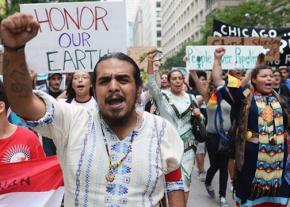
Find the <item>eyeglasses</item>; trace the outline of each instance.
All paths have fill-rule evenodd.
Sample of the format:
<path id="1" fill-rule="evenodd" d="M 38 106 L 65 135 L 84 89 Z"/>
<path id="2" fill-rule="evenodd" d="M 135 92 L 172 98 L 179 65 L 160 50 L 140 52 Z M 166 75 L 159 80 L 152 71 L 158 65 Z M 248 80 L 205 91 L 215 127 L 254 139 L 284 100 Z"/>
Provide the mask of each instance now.
<path id="1" fill-rule="evenodd" d="M 87 80 L 91 78 L 88 76 L 75 76 L 74 75 L 73 80 Z"/>

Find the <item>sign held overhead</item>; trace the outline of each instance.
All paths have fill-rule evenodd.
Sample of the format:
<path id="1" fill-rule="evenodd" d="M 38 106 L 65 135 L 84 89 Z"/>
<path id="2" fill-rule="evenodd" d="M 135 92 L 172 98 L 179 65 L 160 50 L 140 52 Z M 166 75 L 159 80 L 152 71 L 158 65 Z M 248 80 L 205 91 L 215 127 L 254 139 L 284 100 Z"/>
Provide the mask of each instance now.
<path id="1" fill-rule="evenodd" d="M 211 70 L 213 66 L 215 49 L 219 47 L 224 47 L 226 51 L 222 59 L 222 69 L 251 69 L 255 67 L 257 59 L 260 53 L 266 54 L 266 52 L 270 49 L 266 49 L 261 46 L 240 46 L 237 45 L 233 46 L 186 46 L 187 65 L 187 69 L 200 70 Z"/>

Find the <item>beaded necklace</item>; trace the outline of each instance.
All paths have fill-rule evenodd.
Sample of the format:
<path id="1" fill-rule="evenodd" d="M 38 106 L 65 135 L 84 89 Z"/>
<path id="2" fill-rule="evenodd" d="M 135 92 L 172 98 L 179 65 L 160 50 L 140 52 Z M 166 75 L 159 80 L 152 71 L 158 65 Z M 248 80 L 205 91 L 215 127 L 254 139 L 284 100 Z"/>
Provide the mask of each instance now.
<path id="1" fill-rule="evenodd" d="M 105 135 L 103 128 L 103 124 L 101 120 L 101 129 L 105 145 L 106 151 L 109 161 L 109 168 L 108 172 L 105 177 L 107 181 L 108 182 L 112 183 L 115 179 L 116 170 L 119 168 L 122 163 L 132 151 L 132 144 L 134 140 L 135 135 L 137 135 L 137 133 L 134 129 L 132 132 L 130 140 L 130 145 L 129 143 L 128 149 L 125 155 L 118 161 L 114 163 L 113 163 L 111 154 L 110 153 L 108 142 Z M 137 117 L 137 125 L 138 127 L 139 120 Z"/>

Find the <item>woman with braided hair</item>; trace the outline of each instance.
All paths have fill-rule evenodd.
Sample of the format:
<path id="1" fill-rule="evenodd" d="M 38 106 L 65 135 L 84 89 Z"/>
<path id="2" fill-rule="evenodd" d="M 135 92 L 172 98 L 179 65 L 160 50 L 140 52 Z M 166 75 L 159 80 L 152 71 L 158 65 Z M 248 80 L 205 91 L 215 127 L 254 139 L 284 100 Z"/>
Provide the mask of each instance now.
<path id="1" fill-rule="evenodd" d="M 288 112 L 287 104 L 278 94 L 273 91 L 272 82 L 273 73 L 271 67 L 264 65 L 259 65 L 251 72 L 251 87 L 246 87 L 230 88 L 221 77 L 221 60 L 225 52 L 225 48 L 217 48 L 215 52 L 215 56 L 212 74 L 214 82 L 223 98 L 232 106 L 232 110 L 231 114 L 236 117 L 236 129 L 234 134 L 235 144 L 235 150 L 236 170 L 234 186 L 236 193 L 236 204 L 241 207 L 248 206 L 262 207 L 272 206 L 287 207 L 290 187 L 284 177 L 287 158 Z"/>

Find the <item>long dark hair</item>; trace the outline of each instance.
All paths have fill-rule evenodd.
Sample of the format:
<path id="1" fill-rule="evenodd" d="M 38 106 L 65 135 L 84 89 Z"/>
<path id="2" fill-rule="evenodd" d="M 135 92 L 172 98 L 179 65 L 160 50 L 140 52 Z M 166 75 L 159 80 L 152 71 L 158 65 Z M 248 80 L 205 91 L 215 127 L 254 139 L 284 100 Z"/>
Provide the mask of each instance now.
<path id="1" fill-rule="evenodd" d="M 134 60 L 132 58 L 125 54 L 120 52 L 115 52 L 117 53 L 113 53 L 107 54 L 101 57 L 98 61 L 94 69 L 93 78 L 93 88 L 95 88 L 96 80 L 97 79 L 96 74 L 98 67 L 98 66 L 101 62 L 109 59 L 113 59 L 114 58 L 119 60 L 128 62 L 129 63 L 133 66 L 134 71 L 133 74 L 135 82 L 137 88 L 142 87 L 142 79 L 140 74 L 140 70 L 138 66 Z"/>
<path id="2" fill-rule="evenodd" d="M 68 85 L 66 91 L 67 98 L 66 102 L 68 103 L 72 103 L 71 102 L 76 96 L 76 94 L 72 86 L 73 79 L 74 73 L 70 76 L 68 83 Z M 90 96 L 94 96 L 93 90 L 93 86 L 91 86 L 89 90 L 89 92 Z M 90 77 L 90 81 L 92 84 L 93 76 L 91 72 L 88 72 L 88 73 Z"/>
<path id="3" fill-rule="evenodd" d="M 251 83 L 254 88 L 256 88 L 255 83 L 254 84 L 252 80 L 257 78 L 257 77 L 261 70 L 269 69 L 272 70 L 272 68 L 268 65 L 260 64 L 262 65 L 257 65 L 253 70 L 251 73 Z"/>

